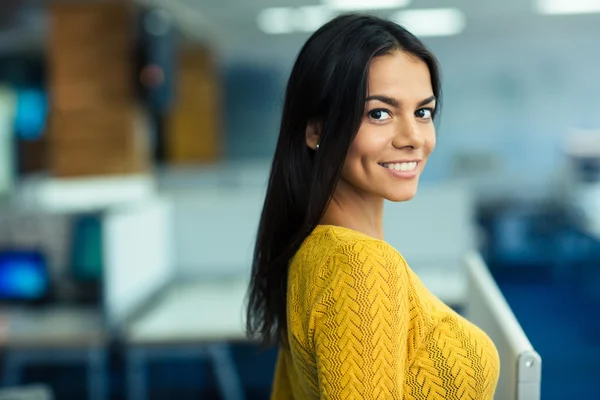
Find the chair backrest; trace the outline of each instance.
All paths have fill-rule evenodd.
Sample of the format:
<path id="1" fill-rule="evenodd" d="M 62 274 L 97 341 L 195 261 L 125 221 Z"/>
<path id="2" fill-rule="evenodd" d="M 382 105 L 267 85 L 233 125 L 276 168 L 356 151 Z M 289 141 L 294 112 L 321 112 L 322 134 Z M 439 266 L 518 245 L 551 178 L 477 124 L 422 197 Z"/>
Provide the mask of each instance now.
<path id="1" fill-rule="evenodd" d="M 464 259 L 465 266 L 468 278 L 468 291 L 465 316 L 488 334 L 497 347 L 501 362 L 500 375 L 495 397 L 496 400 L 540 400 L 541 384 L 541 357 L 533 348 L 531 344 L 494 280 L 480 255 L 475 252 L 469 252 Z"/>

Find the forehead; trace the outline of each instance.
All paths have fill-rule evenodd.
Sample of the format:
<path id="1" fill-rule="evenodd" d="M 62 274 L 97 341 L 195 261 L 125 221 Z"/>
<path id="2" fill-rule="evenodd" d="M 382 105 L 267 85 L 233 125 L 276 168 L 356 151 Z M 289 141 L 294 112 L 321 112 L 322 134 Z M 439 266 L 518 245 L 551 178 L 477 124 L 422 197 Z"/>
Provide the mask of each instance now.
<path id="1" fill-rule="evenodd" d="M 401 51 L 396 51 L 392 53 L 377 57 L 372 60 L 369 68 L 368 87 L 368 95 L 379 94 L 386 94 L 394 97 L 398 99 L 412 99 L 414 96 L 419 101 L 432 95 L 433 91 L 431 83 L 431 78 L 429 70 L 425 62 L 414 56 Z"/>

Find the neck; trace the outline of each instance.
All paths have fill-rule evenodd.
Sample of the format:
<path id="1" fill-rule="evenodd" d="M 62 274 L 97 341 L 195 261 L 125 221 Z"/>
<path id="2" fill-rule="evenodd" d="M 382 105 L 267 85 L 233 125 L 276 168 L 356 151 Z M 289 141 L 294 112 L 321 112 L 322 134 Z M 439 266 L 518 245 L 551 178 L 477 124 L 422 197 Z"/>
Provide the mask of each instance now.
<path id="1" fill-rule="evenodd" d="M 383 198 L 371 195 L 371 194 L 358 192 L 356 188 L 340 180 L 329 205 L 320 223 L 328 225 L 334 225 L 348 228 L 378 239 L 383 240 Z"/>

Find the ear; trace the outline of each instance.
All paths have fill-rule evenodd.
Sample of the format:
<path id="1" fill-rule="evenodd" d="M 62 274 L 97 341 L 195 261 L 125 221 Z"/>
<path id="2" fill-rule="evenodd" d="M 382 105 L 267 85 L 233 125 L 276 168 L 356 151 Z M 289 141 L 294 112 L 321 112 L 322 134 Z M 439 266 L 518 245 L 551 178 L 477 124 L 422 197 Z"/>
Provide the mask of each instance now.
<path id="1" fill-rule="evenodd" d="M 310 120 L 307 124 L 305 135 L 306 141 L 307 146 L 315 151 L 317 148 L 317 146 L 320 140 L 321 128 L 321 123 L 315 120 Z"/>

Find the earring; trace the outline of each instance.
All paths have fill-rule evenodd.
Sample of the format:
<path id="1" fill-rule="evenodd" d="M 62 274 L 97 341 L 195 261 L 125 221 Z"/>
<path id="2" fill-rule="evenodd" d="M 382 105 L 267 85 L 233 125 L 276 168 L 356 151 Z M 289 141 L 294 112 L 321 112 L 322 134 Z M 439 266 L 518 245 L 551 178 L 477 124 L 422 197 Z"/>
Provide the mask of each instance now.
<path id="1" fill-rule="evenodd" d="M 318 150 L 320 145 L 317 143 L 316 148 L 316 150 Z"/>

